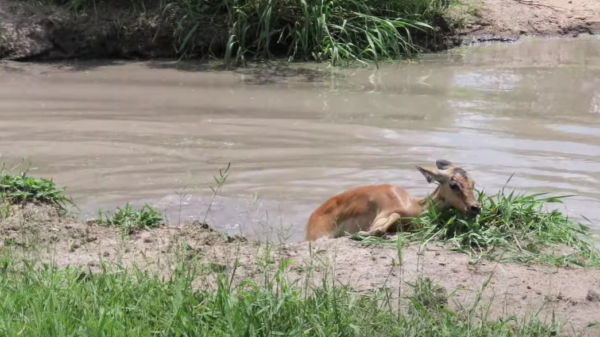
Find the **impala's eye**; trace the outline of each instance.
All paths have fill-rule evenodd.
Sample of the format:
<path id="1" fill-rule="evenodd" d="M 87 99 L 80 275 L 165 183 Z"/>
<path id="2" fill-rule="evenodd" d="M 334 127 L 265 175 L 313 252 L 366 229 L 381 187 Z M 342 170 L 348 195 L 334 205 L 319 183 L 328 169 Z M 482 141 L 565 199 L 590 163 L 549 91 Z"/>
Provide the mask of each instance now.
<path id="1" fill-rule="evenodd" d="M 455 182 L 451 181 L 449 184 L 450 188 L 455 192 L 460 192 L 461 189 L 459 185 Z"/>

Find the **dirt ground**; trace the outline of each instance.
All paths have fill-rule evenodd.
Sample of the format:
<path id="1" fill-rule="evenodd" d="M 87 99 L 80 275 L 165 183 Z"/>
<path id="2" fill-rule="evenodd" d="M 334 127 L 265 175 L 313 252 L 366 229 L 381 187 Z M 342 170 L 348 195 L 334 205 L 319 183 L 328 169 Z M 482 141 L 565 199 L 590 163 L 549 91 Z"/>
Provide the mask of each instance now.
<path id="1" fill-rule="evenodd" d="M 512 316 L 521 317 L 537 313 L 541 320 L 550 320 L 554 311 L 560 320 L 569 320 L 568 327 L 570 332 L 581 332 L 586 326 L 600 321 L 600 269 L 558 268 L 512 264 L 498 264 L 484 261 L 474 262 L 468 256 L 431 245 L 420 254 L 418 245 L 402 248 L 402 262 L 400 263 L 397 248 L 387 246 L 365 247 L 347 238 L 331 239 L 308 243 L 269 246 L 239 237 L 230 237 L 212 230 L 208 225 L 188 224 L 178 227 L 164 227 L 140 232 L 128 236 L 116 229 L 60 218 L 52 208 L 33 206 L 13 208 L 9 216 L 0 220 L 0 234 L 4 239 L 1 245 L 30 258 L 52 259 L 59 267 L 80 266 L 92 272 L 98 272 L 100 263 L 130 266 L 155 271 L 166 276 L 178 262 L 193 260 L 210 271 L 235 272 L 235 279 L 239 281 L 245 278 L 260 280 L 262 273 L 261 265 L 267 255 L 274 265 L 284 260 L 292 260 L 287 274 L 291 280 L 309 279 L 318 284 L 325 275 L 334 275 L 339 284 L 350 286 L 355 292 L 367 294 L 387 288 L 394 296 L 404 296 L 411 291 L 407 283 L 419 276 L 428 277 L 448 293 L 456 292 L 449 300 L 450 310 L 471 305 L 480 287 L 490 278 L 481 303 L 484 308 L 490 302 L 490 318 Z M 586 336 L 600 336 L 600 326 L 586 330 Z M 209 288 L 215 283 L 203 279 L 198 285 Z M 234 268 L 236 259 L 240 267 Z"/>
<path id="2" fill-rule="evenodd" d="M 548 36 L 556 36 L 569 35 L 576 36 L 582 33 L 595 34 L 600 33 L 600 1 L 596 0 L 463 0 L 464 6 L 459 7 L 464 19 L 463 27 L 459 31 L 458 35 L 474 38 L 490 36 L 513 38 L 523 35 Z"/>

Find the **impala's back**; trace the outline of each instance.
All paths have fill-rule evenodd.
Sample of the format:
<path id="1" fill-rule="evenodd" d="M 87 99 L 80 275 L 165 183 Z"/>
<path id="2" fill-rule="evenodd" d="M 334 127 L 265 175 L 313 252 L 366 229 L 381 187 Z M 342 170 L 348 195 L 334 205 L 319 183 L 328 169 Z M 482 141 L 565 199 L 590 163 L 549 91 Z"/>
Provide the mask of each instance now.
<path id="1" fill-rule="evenodd" d="M 322 237 L 338 237 L 348 233 L 352 234 L 361 231 L 368 230 L 375 219 L 383 212 L 389 209 L 401 209 L 410 204 L 410 198 L 406 192 L 392 185 L 376 185 L 374 186 L 366 186 L 347 191 L 331 198 L 313 212 L 309 220 L 307 227 L 306 239 L 312 241 Z"/>

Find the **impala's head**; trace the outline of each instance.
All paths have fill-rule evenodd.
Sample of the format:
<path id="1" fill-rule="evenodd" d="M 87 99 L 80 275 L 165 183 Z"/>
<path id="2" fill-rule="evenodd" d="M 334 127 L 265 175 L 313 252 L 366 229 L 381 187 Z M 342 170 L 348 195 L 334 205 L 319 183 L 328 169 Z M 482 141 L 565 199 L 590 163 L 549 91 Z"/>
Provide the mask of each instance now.
<path id="1" fill-rule="evenodd" d="M 436 163 L 437 168 L 421 167 L 416 167 L 426 178 L 428 183 L 436 181 L 439 185 L 435 198 L 442 202 L 442 204 L 453 207 L 462 212 L 473 216 L 477 215 L 481 212 L 481 207 L 474 195 L 474 182 L 467 172 L 461 168 L 456 166 L 450 162 L 445 160 L 437 160 Z"/>

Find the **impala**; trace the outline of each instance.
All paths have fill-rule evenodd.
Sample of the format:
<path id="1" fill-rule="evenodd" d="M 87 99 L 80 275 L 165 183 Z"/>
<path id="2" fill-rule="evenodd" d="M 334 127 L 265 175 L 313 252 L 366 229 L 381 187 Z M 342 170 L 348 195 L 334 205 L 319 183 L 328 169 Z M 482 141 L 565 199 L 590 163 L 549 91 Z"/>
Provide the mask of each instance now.
<path id="1" fill-rule="evenodd" d="M 427 208 L 430 201 L 440 210 L 451 207 L 474 217 L 480 213 L 481 208 L 473 193 L 474 181 L 466 171 L 446 160 L 436 160 L 436 167 L 416 167 L 424 175 L 428 183 L 437 182 L 438 186 L 430 195 L 423 199 L 413 198 L 401 188 L 391 185 L 384 185 L 364 186 L 344 192 L 331 198 L 313 212 L 307 224 L 306 231 L 306 238 L 309 242 L 324 237 L 334 238 L 347 234 L 353 234 L 357 233 L 362 236 L 380 236 L 392 230 L 407 230 L 412 219 L 418 216 Z"/>

